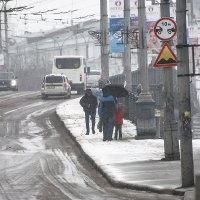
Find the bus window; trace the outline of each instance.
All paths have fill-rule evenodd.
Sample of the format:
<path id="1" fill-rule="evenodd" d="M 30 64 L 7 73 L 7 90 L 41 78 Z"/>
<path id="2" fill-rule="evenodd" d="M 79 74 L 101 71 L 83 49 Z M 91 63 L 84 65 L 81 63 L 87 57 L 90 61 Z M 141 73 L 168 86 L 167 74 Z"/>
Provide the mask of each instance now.
<path id="1" fill-rule="evenodd" d="M 81 64 L 80 62 L 81 62 L 80 58 L 56 58 L 55 63 L 55 64 L 58 69 L 77 69 L 79 68 Z"/>

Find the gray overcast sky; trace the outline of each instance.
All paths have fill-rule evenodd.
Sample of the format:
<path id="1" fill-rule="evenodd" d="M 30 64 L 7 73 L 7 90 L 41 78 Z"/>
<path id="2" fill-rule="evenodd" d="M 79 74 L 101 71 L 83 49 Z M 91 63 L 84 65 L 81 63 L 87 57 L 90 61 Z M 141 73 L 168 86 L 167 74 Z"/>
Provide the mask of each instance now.
<path id="1" fill-rule="evenodd" d="M 99 19 L 100 17 L 100 0 L 13 0 L 9 2 L 7 7 L 13 8 L 23 6 L 33 7 L 30 9 L 17 12 L 11 13 L 16 15 L 10 15 L 9 28 L 13 30 L 14 29 L 16 35 L 22 35 L 25 31 L 32 32 L 37 32 L 41 31 L 50 30 L 54 28 L 62 28 L 60 27 L 71 25 L 71 18 L 76 23 L 94 18 Z M 200 0 L 194 0 L 194 8 L 197 18 L 200 18 L 200 7 L 197 8 L 197 2 Z M 77 11 L 71 12 L 73 10 Z"/>
<path id="2" fill-rule="evenodd" d="M 80 22 L 94 18 L 99 19 L 100 15 L 100 0 L 14 0 L 8 3 L 7 8 L 11 8 L 23 6 L 34 7 L 30 9 L 12 13 L 10 21 L 15 30 L 18 34 L 25 31 L 34 32 L 42 31 L 69 25 L 71 25 L 71 19 L 73 19 L 74 23 Z M 62 13 L 67 12 L 69 13 Z M 75 12 L 69 12 L 74 11 Z"/>

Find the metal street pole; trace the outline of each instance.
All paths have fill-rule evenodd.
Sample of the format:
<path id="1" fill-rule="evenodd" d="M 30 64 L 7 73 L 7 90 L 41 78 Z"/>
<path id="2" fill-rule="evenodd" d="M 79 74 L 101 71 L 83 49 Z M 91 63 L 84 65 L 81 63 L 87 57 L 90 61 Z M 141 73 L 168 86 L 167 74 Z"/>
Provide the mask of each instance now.
<path id="1" fill-rule="evenodd" d="M 199 200 L 200 198 L 200 174 L 198 174 L 197 176 L 196 174 L 195 188 L 195 200 Z"/>
<path id="2" fill-rule="evenodd" d="M 139 69 L 140 70 L 142 90 L 140 94 L 136 103 L 137 109 L 137 139 L 155 138 L 156 136 L 156 129 L 155 108 L 155 102 L 152 98 L 152 96 L 149 91 L 148 69 L 147 66 L 147 49 L 146 18 L 145 0 L 139 0 L 138 3 L 138 10 L 139 32 L 139 49 L 138 53 Z"/>
<path id="3" fill-rule="evenodd" d="M 182 183 L 182 187 L 188 187 L 194 185 L 194 175 L 193 152 L 192 142 L 191 119 L 191 112 L 190 93 L 189 60 L 189 53 L 187 45 L 187 38 L 186 15 L 187 10 L 186 5 L 186 0 L 176 0 L 176 8 L 177 30 L 177 40 L 178 46 L 177 44 L 178 75 L 178 87 L 179 91 L 178 95 L 179 99 L 179 125 L 180 129 L 181 149 L 181 167 Z"/>
<path id="4" fill-rule="evenodd" d="M 0 11 L 0 53 L 1 55 L 3 51 L 2 46 L 2 13 L 3 5 Z"/>
<path id="5" fill-rule="evenodd" d="M 86 36 L 81 32 L 78 34 L 83 38 L 85 45 L 86 50 L 85 54 L 86 60 L 87 61 L 89 57 L 89 43 L 91 38 L 90 34 L 89 36 L 86 40 Z"/>
<path id="6" fill-rule="evenodd" d="M 6 4 L 5 2 L 4 9 L 4 16 L 5 30 L 5 65 L 8 72 L 10 71 L 9 63 L 9 59 L 8 46 L 8 21 L 7 14 L 6 10 L 7 12 L 6 8 Z"/>
<path id="7" fill-rule="evenodd" d="M 7 14 L 6 5 L 8 1 L 12 1 L 10 0 L 0 0 L 0 3 L 1 1 L 3 5 L 1 6 L 3 7 L 4 19 L 5 33 L 4 31 L 5 35 L 5 57 L 4 66 L 6 67 L 7 71 L 10 71 L 9 60 L 8 44 L 8 21 Z M 2 43 L 1 44 L 2 46 Z"/>
<path id="8" fill-rule="evenodd" d="M 139 66 L 141 73 L 142 92 L 142 95 L 148 96 L 148 99 L 152 101 L 154 101 L 153 100 L 150 93 L 149 92 L 149 82 L 148 78 L 147 59 L 147 47 L 146 28 L 146 15 L 145 4 L 145 0 L 141 0 L 139 1 L 138 2 L 138 12 L 139 30 Z"/>
<path id="9" fill-rule="evenodd" d="M 165 156 L 165 160 L 179 160 L 180 158 L 179 148 L 178 131 L 178 126 L 176 120 L 175 122 L 174 102 L 174 93 L 173 89 L 175 84 L 173 78 L 173 68 L 171 67 L 165 67 L 163 68 L 164 78 L 164 90 L 165 98 L 164 119 L 164 142 Z M 161 17 L 170 17 L 170 1 L 168 0 L 161 0 L 161 8 L 160 6 L 161 12 Z"/>
<path id="10" fill-rule="evenodd" d="M 124 72 L 126 84 L 126 89 L 131 92 L 132 92 L 132 84 L 131 67 L 131 60 L 130 45 L 130 41 L 128 35 L 129 35 L 130 27 L 130 0 L 124 0 L 124 21 L 125 19 L 124 28 L 124 33 L 125 31 L 124 38 Z"/>
<path id="11" fill-rule="evenodd" d="M 59 41 L 59 37 L 56 38 L 58 39 L 52 38 L 54 37 L 50 38 L 54 41 L 54 45 L 56 43 L 58 47 L 59 51 L 59 55 L 63 55 L 63 47 L 66 41 L 71 37 L 73 37 L 71 35 L 67 37 L 60 41 L 63 43 L 60 43 Z"/>
<path id="12" fill-rule="evenodd" d="M 101 17 L 100 22 L 101 40 L 101 68 L 102 72 L 101 77 L 102 80 L 109 80 L 109 52 L 108 35 L 108 22 L 107 5 L 107 0 L 100 0 L 100 7 Z"/>
<path id="13" fill-rule="evenodd" d="M 88 76 L 89 70 L 87 64 L 88 66 L 89 52 L 89 42 L 91 37 L 90 36 L 89 34 L 89 38 L 88 36 L 87 41 L 85 36 L 81 31 L 79 34 L 83 39 L 85 44 L 86 50 L 85 54 L 86 62 L 86 88 L 87 86 L 88 80 Z"/>

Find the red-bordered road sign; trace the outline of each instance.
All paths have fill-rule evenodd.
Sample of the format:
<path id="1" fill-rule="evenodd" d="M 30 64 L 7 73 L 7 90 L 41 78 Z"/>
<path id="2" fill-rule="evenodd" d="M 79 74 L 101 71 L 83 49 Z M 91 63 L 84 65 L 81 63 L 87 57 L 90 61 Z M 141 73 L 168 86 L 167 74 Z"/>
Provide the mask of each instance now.
<path id="1" fill-rule="evenodd" d="M 176 56 L 171 49 L 168 43 L 169 42 L 165 42 L 155 62 L 153 66 L 156 67 L 169 67 L 176 66 L 177 64 L 177 60 Z"/>
<path id="2" fill-rule="evenodd" d="M 177 26 L 175 21 L 171 18 L 166 17 L 162 18 L 161 18 L 155 23 L 154 28 L 154 32 L 157 37 L 161 40 L 167 41 L 172 39 L 176 34 L 177 30 Z"/>

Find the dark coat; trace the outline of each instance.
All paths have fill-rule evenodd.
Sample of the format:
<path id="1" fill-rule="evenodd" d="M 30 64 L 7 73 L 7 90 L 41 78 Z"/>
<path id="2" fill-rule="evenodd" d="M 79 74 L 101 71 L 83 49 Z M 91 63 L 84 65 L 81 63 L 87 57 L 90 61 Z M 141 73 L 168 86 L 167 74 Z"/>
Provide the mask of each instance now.
<path id="1" fill-rule="evenodd" d="M 90 96 L 86 94 L 80 99 L 80 105 L 84 108 L 82 109 L 86 112 L 96 112 L 97 104 L 98 106 L 97 99 L 94 95 L 91 94 Z"/>

